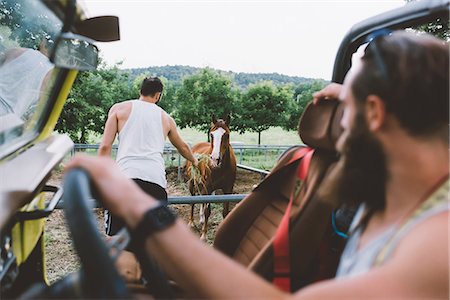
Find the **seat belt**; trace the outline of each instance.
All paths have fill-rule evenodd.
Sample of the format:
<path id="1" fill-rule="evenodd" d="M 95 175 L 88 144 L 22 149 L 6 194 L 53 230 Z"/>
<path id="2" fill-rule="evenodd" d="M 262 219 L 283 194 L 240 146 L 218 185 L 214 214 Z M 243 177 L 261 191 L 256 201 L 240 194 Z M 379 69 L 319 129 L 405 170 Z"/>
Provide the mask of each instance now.
<path id="1" fill-rule="evenodd" d="M 291 291 L 291 281 L 290 258 L 289 228 L 290 214 L 292 205 L 294 200 L 298 195 L 296 193 L 299 189 L 294 188 L 291 194 L 289 202 L 280 224 L 276 232 L 273 245 L 274 259 L 274 274 L 272 282 L 279 288 L 284 291 L 289 292 Z M 297 161 L 300 160 L 296 173 L 297 179 L 303 182 L 306 178 L 313 153 L 314 153 L 314 149 L 308 148 L 301 148 L 296 151 L 291 159 L 288 163 L 288 165 Z"/>

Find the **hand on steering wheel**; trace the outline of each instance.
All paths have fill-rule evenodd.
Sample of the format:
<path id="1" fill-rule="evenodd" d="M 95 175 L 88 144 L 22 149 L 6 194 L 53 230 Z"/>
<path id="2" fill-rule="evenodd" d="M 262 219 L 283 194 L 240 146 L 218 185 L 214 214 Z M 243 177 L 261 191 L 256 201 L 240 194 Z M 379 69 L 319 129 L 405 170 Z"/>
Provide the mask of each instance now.
<path id="1" fill-rule="evenodd" d="M 81 297 L 86 298 L 112 298 L 129 299 L 130 295 L 124 281 L 119 274 L 115 267 L 103 238 L 98 230 L 91 205 L 92 200 L 90 179 L 87 173 L 80 169 L 73 169 L 66 174 L 64 181 L 64 208 L 67 221 L 72 237 L 75 248 L 79 256 L 82 265 L 81 278 Z"/>
<path id="2" fill-rule="evenodd" d="M 64 182 L 64 188 L 65 194 L 64 199 L 67 221 L 78 253 L 82 264 L 83 273 L 82 284 L 88 298 L 106 297 L 111 298 L 128 298 L 129 293 L 126 288 L 125 283 L 119 274 L 110 255 L 110 250 L 106 245 L 103 238 L 98 231 L 95 219 L 92 213 L 91 200 L 91 190 L 92 182 L 87 172 L 78 168 L 71 168 L 66 175 Z M 141 265 L 144 277 L 150 282 L 149 288 L 154 297 L 167 299 L 173 298 L 174 294 L 165 275 L 153 261 L 145 251 L 144 241 L 138 241 L 139 248 L 135 253 Z M 105 190 L 105 177 L 111 177 L 109 183 L 116 188 L 122 188 L 122 193 L 130 195 L 136 189 L 138 197 L 142 192 L 134 183 L 123 176 L 113 165 L 109 166 L 112 170 L 108 170 L 108 161 L 106 160 L 93 170 L 100 170 L 102 166 L 106 166 L 104 171 L 108 172 L 108 176 L 102 176 L 100 187 L 97 177 L 95 183 L 98 188 L 97 199 L 101 202 L 107 197 L 111 197 L 111 188 Z M 114 199 L 108 198 L 107 204 L 121 199 Z M 124 201 L 120 201 L 116 206 L 123 205 Z M 149 202 L 148 196 L 144 194 L 147 202 Z M 113 193 L 114 198 L 119 196 Z M 94 173 L 91 167 L 90 173 Z M 129 201 L 126 205 L 132 205 Z M 96 159 L 91 157 L 86 159 Z"/>

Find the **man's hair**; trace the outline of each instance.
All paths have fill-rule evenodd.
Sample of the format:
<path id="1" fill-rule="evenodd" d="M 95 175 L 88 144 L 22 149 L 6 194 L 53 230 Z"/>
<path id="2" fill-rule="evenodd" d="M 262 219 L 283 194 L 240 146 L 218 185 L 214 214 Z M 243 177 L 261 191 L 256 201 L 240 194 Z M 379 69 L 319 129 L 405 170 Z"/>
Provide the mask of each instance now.
<path id="1" fill-rule="evenodd" d="M 163 91 L 163 84 L 161 80 L 159 78 L 155 77 L 145 77 L 141 85 L 140 92 L 143 96 L 153 96 L 157 93 Z"/>
<path id="2" fill-rule="evenodd" d="M 449 113 L 449 44 L 444 41 L 427 34 L 419 34 L 402 31 L 396 31 L 390 35 L 380 36 L 369 43 L 362 58 L 362 67 L 352 84 L 352 90 L 355 97 L 358 101 L 365 101 L 368 95 L 375 94 L 384 100 L 387 112 L 392 113 L 399 121 L 401 126 L 414 136 L 441 135 L 448 139 Z"/>

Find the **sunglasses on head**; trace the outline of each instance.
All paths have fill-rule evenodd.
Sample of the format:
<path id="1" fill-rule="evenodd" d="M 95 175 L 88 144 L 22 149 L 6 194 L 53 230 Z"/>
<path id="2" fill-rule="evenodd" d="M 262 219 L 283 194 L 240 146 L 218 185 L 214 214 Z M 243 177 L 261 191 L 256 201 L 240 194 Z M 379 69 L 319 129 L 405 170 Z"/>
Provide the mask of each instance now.
<path id="1" fill-rule="evenodd" d="M 392 31 L 388 29 L 379 29 L 368 35 L 365 41 L 368 44 L 365 48 L 365 54 L 369 51 L 373 54 L 375 62 L 379 71 L 380 71 L 382 77 L 386 82 L 390 82 L 390 77 L 388 72 L 387 67 L 379 48 L 377 45 L 377 42 L 381 36 L 382 37 L 388 36 L 392 34 Z"/>

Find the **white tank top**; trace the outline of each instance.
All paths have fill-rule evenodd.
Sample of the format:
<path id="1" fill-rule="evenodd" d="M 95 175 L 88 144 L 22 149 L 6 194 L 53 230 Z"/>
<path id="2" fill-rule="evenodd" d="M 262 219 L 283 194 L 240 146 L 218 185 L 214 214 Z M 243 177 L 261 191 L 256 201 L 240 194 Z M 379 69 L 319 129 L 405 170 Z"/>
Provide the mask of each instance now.
<path id="1" fill-rule="evenodd" d="M 165 165 L 163 155 L 165 140 L 162 124 L 162 109 L 155 104 L 139 100 L 131 100 L 132 106 L 131 112 L 121 131 L 119 133 L 119 145 L 116 160 L 119 167 L 127 177 L 140 179 L 146 181 L 155 183 L 166 189 L 166 183 Z"/>
<path id="2" fill-rule="evenodd" d="M 37 50 L 27 49 L 16 58 L 0 66 L 0 115 L 4 115 L 8 113 L 13 113 L 21 117 L 29 113 L 31 113 L 39 98 L 41 93 L 43 92 L 42 87 L 44 79 L 47 74 L 53 67 L 53 65 L 46 56 Z"/>

